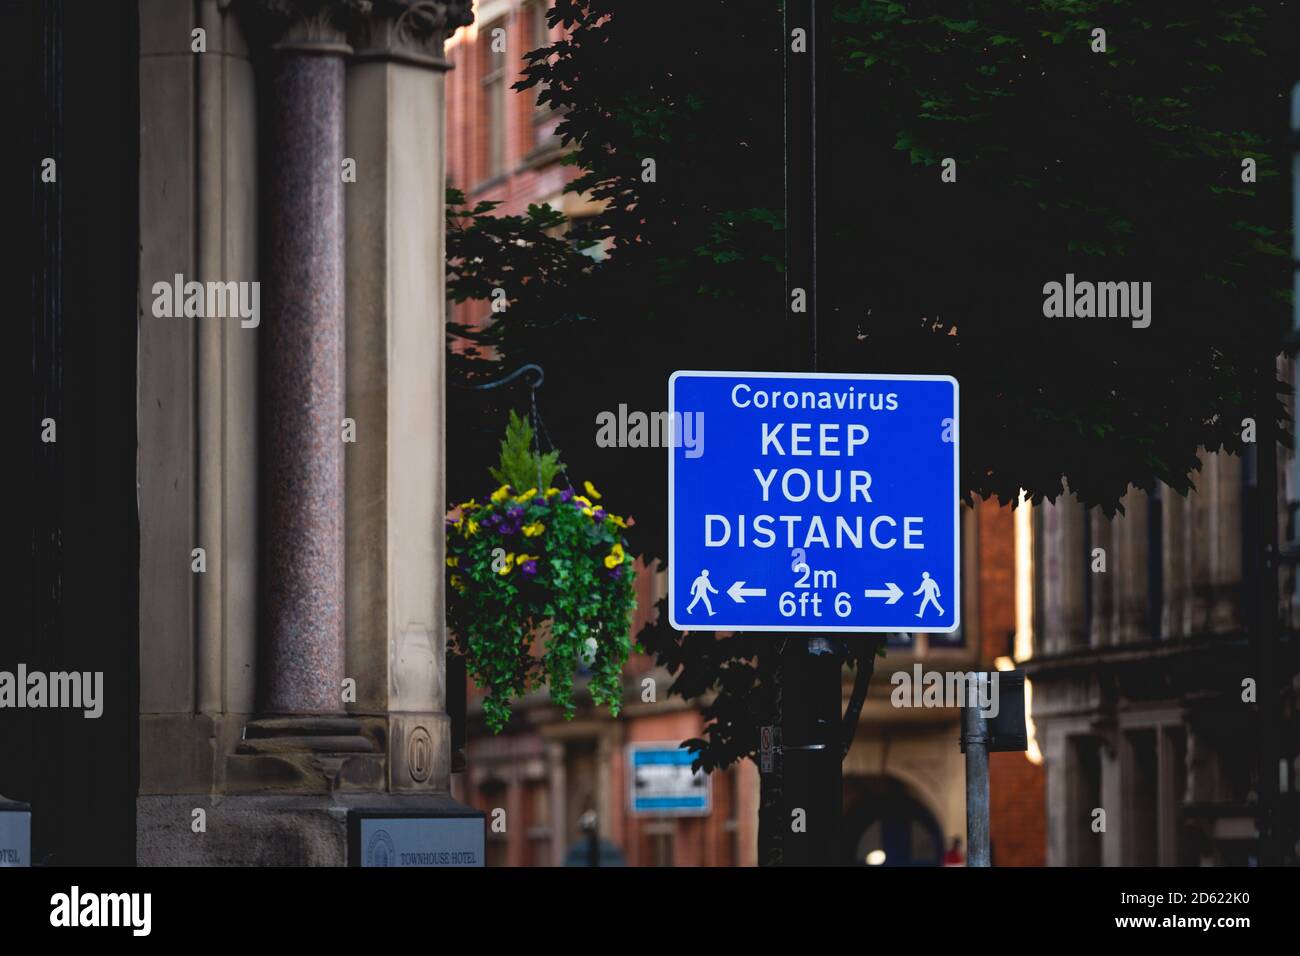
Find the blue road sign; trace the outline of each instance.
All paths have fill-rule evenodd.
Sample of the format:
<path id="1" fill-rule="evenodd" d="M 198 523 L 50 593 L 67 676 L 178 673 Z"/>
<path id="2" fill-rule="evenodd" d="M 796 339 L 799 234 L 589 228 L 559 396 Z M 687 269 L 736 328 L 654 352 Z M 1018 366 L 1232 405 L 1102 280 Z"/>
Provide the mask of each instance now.
<path id="1" fill-rule="evenodd" d="M 678 630 L 816 632 L 953 632 L 960 625 L 958 382 L 949 376 L 678 371 L 669 378 L 669 417 L 674 432 L 669 458 L 669 617 Z"/>
<path id="2" fill-rule="evenodd" d="M 634 814 L 669 815 L 708 815 L 710 811 L 710 778 L 707 773 L 692 770 L 693 755 L 675 742 L 662 743 L 635 743 L 628 746 L 628 763 L 631 775 L 629 793 L 631 810 Z"/>

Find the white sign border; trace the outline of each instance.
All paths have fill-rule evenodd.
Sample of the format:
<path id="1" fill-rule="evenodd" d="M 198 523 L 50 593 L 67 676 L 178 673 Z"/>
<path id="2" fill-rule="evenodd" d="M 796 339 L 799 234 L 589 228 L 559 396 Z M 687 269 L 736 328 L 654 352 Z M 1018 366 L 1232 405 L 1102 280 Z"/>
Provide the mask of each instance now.
<path id="1" fill-rule="evenodd" d="M 676 449 L 670 441 L 668 451 L 668 615 L 670 626 L 677 631 L 727 632 L 736 633 L 762 632 L 805 633 L 954 633 L 960 629 L 962 605 L 961 568 L 962 546 L 960 505 L 961 501 L 959 383 L 955 377 L 948 375 L 866 373 L 831 373 L 677 370 L 670 375 L 668 387 L 668 422 L 676 421 L 675 386 L 678 376 L 738 378 L 895 381 L 943 381 L 953 386 L 953 416 L 957 434 L 954 443 L 954 569 L 955 595 L 953 624 L 946 626 L 885 627 L 879 626 L 809 625 L 782 626 L 776 625 L 747 626 L 743 625 L 694 625 L 685 627 L 678 623 L 674 616 L 675 540 L 675 467 Z"/>

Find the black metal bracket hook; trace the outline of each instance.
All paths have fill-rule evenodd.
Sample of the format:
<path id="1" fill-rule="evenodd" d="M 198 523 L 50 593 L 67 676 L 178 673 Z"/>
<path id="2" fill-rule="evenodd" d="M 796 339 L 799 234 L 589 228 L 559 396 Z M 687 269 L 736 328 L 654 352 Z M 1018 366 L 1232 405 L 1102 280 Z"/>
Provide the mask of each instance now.
<path id="1" fill-rule="evenodd" d="M 453 384 L 453 387 L 464 390 L 485 390 L 494 389 L 508 384 L 525 375 L 535 375 L 535 381 L 527 381 L 528 386 L 534 390 L 540 388 L 544 381 L 544 371 L 541 366 L 534 363 L 528 363 L 513 372 L 501 378 L 478 384 L 469 385 Z"/>
<path id="2" fill-rule="evenodd" d="M 541 486 L 540 459 L 543 438 L 551 449 L 555 447 L 541 417 L 537 402 L 537 391 L 545 381 L 544 369 L 536 363 L 529 363 L 500 378 L 473 385 L 453 383 L 452 387 L 464 391 L 475 391 L 495 389 L 511 383 L 525 376 L 532 377 L 526 383 L 530 388 L 531 407 L 530 412 L 534 429 L 534 447 L 539 456 L 537 483 Z M 566 484 L 572 489 L 572 484 L 566 470 L 562 468 L 560 472 Z"/>

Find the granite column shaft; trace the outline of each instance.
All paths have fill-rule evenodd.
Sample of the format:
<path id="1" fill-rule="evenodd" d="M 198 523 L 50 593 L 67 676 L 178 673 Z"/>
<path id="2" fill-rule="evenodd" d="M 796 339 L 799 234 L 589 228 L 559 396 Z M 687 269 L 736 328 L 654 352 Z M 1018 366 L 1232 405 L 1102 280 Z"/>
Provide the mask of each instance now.
<path id="1" fill-rule="evenodd" d="M 343 712 L 341 687 L 344 674 L 344 460 L 341 428 L 344 415 L 344 228 L 341 165 L 343 156 L 345 45 L 277 45 L 266 64 L 268 82 L 264 254 L 260 363 L 262 464 L 261 659 L 259 709 L 266 714 L 326 714 Z"/>

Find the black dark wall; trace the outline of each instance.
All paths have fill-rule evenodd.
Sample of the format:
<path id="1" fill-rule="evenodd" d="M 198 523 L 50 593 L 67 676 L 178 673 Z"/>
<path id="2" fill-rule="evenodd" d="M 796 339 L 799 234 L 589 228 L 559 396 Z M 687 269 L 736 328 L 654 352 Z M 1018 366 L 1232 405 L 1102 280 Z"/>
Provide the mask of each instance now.
<path id="1" fill-rule="evenodd" d="M 3 149 L 5 301 L 10 304 L 8 323 L 17 341 L 7 355 L 11 436 L 6 470 L 21 479 L 6 498 L 4 580 L 9 619 L 0 629 L 0 669 L 103 671 L 104 715 L 92 721 L 77 711 L 0 709 L 0 794 L 33 804 L 33 857 L 38 864 L 129 864 L 135 862 L 134 804 L 138 774 L 136 435 L 135 429 L 138 97 L 136 4 L 85 0 L 0 0 L 0 76 L 8 140 Z M 57 444 L 42 444 L 39 423 L 46 415 L 57 420 Z M 58 184 L 39 181 L 43 156 L 57 159 Z"/>

